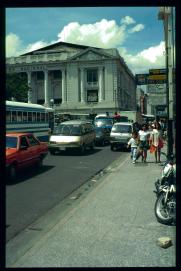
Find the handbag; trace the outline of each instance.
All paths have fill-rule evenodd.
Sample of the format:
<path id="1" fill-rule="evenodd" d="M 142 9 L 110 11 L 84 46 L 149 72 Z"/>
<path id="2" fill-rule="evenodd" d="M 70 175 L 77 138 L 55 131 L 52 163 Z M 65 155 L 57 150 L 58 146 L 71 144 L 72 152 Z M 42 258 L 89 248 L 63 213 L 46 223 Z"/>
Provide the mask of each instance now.
<path id="1" fill-rule="evenodd" d="M 156 151 L 156 147 L 155 146 L 151 144 L 150 149 L 150 153 L 154 153 Z"/>
<path id="2" fill-rule="evenodd" d="M 163 148 L 164 144 L 163 145 L 163 140 L 159 138 L 158 148 L 159 146 L 159 148 Z"/>

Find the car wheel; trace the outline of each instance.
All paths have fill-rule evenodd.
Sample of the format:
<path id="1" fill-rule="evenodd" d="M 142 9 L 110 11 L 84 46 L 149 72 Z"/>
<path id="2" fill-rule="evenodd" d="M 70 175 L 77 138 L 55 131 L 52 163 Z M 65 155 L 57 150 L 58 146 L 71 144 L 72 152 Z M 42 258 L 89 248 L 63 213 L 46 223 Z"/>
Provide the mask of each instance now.
<path id="1" fill-rule="evenodd" d="M 43 165 L 43 158 L 41 156 L 38 160 L 37 165 L 38 168 L 41 168 Z"/>
<path id="2" fill-rule="evenodd" d="M 86 150 L 84 143 L 80 148 L 80 153 L 83 154 L 85 153 L 85 148 Z"/>
<path id="3" fill-rule="evenodd" d="M 55 155 L 55 152 L 57 151 L 53 150 L 49 150 L 49 151 L 51 155 Z"/>
<path id="4" fill-rule="evenodd" d="M 10 181 L 14 181 L 16 178 L 17 174 L 16 170 L 16 166 L 15 165 L 11 165 L 8 171 L 8 177 Z"/>
<path id="5" fill-rule="evenodd" d="M 93 141 L 90 147 L 91 150 L 93 150 L 95 146 L 95 142 Z"/>
<path id="6" fill-rule="evenodd" d="M 110 147 L 113 152 L 115 150 L 115 146 L 113 145 L 110 146 Z"/>

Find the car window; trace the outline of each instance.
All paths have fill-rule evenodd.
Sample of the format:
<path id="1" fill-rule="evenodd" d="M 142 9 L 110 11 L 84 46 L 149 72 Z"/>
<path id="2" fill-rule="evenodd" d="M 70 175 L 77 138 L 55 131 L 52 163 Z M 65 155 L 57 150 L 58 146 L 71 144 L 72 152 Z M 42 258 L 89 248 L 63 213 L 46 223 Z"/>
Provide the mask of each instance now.
<path id="1" fill-rule="evenodd" d="M 17 148 L 17 137 L 7 136 L 6 137 L 6 148 Z"/>
<path id="2" fill-rule="evenodd" d="M 22 138 L 21 136 L 20 143 L 20 147 L 28 147 L 29 145 L 25 136 L 23 136 Z"/>
<path id="3" fill-rule="evenodd" d="M 95 121 L 95 125 L 98 126 L 109 125 L 113 125 L 113 120 L 111 119 L 96 119 Z"/>
<path id="4" fill-rule="evenodd" d="M 80 125 L 76 124 L 72 124 L 66 125 L 68 124 L 64 125 L 66 124 L 61 124 L 57 127 L 55 128 L 57 129 L 55 129 L 53 134 L 55 135 L 62 134 L 60 135 L 74 136 L 78 136 L 82 134 L 81 127 Z"/>
<path id="5" fill-rule="evenodd" d="M 32 135 L 28 135 L 27 137 L 31 146 L 38 145 L 39 145 L 39 143 Z"/>
<path id="6" fill-rule="evenodd" d="M 132 128 L 131 125 L 116 125 L 114 126 L 113 126 L 112 130 L 113 132 L 124 133 L 131 133 L 132 132 Z"/>

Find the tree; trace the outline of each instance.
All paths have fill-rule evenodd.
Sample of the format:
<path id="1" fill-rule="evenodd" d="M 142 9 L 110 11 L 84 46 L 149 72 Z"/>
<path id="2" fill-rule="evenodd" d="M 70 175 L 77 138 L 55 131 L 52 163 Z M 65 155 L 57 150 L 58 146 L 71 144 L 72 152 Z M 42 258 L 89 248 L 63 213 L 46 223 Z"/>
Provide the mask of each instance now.
<path id="1" fill-rule="evenodd" d="M 28 92 L 29 87 L 28 87 L 26 74 L 20 73 L 13 73 L 11 74 L 7 74 L 6 77 L 6 100 L 11 100 L 13 96 L 13 98 L 17 101 L 22 102 L 27 102 Z"/>

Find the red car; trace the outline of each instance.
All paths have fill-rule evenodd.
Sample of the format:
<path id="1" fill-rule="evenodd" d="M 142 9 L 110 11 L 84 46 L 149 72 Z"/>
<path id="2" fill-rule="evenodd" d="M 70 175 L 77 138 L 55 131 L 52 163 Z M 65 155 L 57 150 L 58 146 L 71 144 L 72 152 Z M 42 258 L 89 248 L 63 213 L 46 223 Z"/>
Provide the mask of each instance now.
<path id="1" fill-rule="evenodd" d="M 40 168 L 42 165 L 43 160 L 48 153 L 48 144 L 44 142 L 40 142 L 32 133 L 9 133 L 7 134 L 6 135 L 6 167 L 7 175 L 10 180 L 14 180 L 16 179 L 17 171 L 18 171 L 23 168 L 31 166 L 36 163 Z"/>

